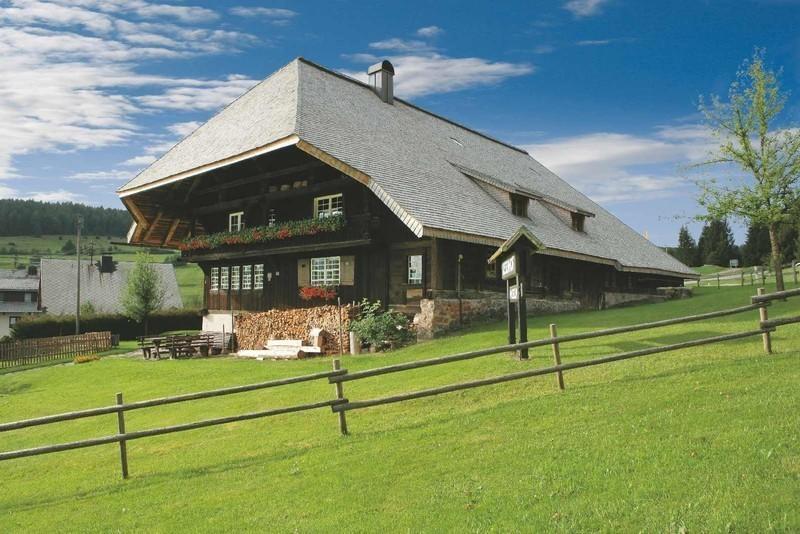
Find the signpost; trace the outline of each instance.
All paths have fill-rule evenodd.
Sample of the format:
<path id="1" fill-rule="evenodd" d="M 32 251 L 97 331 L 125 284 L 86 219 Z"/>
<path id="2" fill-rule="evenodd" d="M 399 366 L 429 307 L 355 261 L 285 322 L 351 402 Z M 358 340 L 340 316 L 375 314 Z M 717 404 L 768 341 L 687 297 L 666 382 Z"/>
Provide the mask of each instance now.
<path id="1" fill-rule="evenodd" d="M 529 259 L 534 252 L 542 247 L 541 243 L 526 226 L 522 226 L 515 234 L 500 246 L 496 252 L 489 258 L 490 262 L 501 261 L 501 278 L 506 281 L 508 321 L 508 336 L 509 344 L 516 344 L 516 324 L 519 323 L 519 344 L 528 342 L 527 327 L 527 313 L 524 286 L 529 277 Z M 528 348 L 518 349 L 518 358 L 523 359 L 529 359 Z"/>

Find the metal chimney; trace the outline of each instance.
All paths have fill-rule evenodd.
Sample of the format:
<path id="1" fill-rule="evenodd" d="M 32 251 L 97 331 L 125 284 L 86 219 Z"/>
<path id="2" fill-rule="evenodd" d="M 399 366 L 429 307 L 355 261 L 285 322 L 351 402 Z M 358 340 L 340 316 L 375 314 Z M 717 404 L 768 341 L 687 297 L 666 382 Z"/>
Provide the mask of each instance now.
<path id="1" fill-rule="evenodd" d="M 393 78 L 395 73 L 393 65 L 388 60 L 384 60 L 369 67 L 367 71 L 369 78 L 369 84 L 383 102 L 393 104 Z"/>

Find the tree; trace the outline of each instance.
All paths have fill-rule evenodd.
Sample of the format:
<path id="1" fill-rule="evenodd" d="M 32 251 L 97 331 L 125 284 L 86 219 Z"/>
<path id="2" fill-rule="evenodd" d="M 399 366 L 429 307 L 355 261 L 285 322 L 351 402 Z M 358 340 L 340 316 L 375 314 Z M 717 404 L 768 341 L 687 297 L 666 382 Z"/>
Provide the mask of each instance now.
<path id="1" fill-rule="evenodd" d="M 726 220 L 712 220 L 703 227 L 698 243 L 700 261 L 705 264 L 724 266 L 729 266 L 729 259 L 738 258 L 738 250 L 735 244 L 732 232 Z"/>
<path id="2" fill-rule="evenodd" d="M 62 253 L 69 255 L 75 254 L 76 250 L 76 248 L 75 244 L 72 240 L 68 240 L 62 245 L 61 250 Z"/>
<path id="3" fill-rule="evenodd" d="M 136 260 L 136 264 L 129 274 L 122 302 L 125 315 L 135 321 L 143 324 L 145 336 L 148 334 L 148 318 L 162 306 L 165 293 L 162 287 L 160 278 L 147 253 L 138 253 Z"/>
<path id="4" fill-rule="evenodd" d="M 673 254 L 678 260 L 688 266 L 697 266 L 699 263 L 699 256 L 697 244 L 689 232 L 686 226 L 682 226 L 679 232 L 678 245 L 676 249 L 674 249 Z"/>
<path id="5" fill-rule="evenodd" d="M 782 255 L 778 232 L 780 225 L 790 221 L 792 209 L 800 199 L 800 130 L 785 127 L 777 130 L 775 124 L 786 104 L 787 96 L 781 90 L 777 74 L 765 66 L 763 51 L 757 49 L 751 59 L 744 62 L 730 88 L 729 101 L 724 103 L 715 95 L 707 104 L 701 100 L 700 109 L 720 144 L 710 160 L 703 165 L 719 164 L 736 166 L 745 173 L 744 179 L 733 179 L 726 185 L 719 185 L 715 179 L 700 182 L 699 204 L 706 209 L 705 221 L 731 217 L 768 228 L 770 240 L 771 258 L 776 274 L 777 290 L 783 290 Z"/>
<path id="6" fill-rule="evenodd" d="M 742 258 L 743 266 L 757 266 L 762 264 L 771 257 L 771 248 L 768 228 L 752 224 L 748 226 L 746 240 L 742 248 Z"/>

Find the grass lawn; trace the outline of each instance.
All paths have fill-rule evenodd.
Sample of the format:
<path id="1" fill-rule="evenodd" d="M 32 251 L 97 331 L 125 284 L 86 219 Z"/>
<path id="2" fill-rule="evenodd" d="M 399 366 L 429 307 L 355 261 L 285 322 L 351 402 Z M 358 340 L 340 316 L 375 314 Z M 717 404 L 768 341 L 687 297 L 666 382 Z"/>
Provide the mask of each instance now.
<path id="1" fill-rule="evenodd" d="M 55 528 L 86 531 L 459 531 L 800 531 L 800 325 L 782 328 L 774 337 L 775 355 L 763 356 L 759 337 L 566 372 L 567 391 L 558 392 L 552 375 L 347 413 L 352 436 L 340 437 L 335 416 L 328 410 L 294 414 L 129 442 L 131 480 L 120 481 L 117 446 L 112 445 L 0 463 L 0 530 L 48 531 Z M 331 368 L 329 359 L 282 362 L 262 362 L 225 358 L 151 362 L 125 357 L 110 357 L 94 363 L 43 368 L 0 376 L 0 422 L 110 404 L 118 390 L 130 401 L 321 371 Z M 319 382 L 131 412 L 125 417 L 129 431 L 330 398 L 333 386 Z M 701 288 L 694 299 L 605 311 L 531 318 L 532 337 L 545 337 L 547 323 L 556 322 L 562 334 L 690 314 L 747 304 L 752 288 Z M 522 363 L 504 354 L 347 383 L 344 392 L 353 401 L 551 364 L 549 348 L 532 351 L 532 361 Z M 566 362 L 691 338 L 755 328 L 757 312 L 733 317 L 563 345 L 562 358 Z M 356 370 L 503 343 L 504 325 L 495 323 L 384 355 L 347 356 L 343 366 Z M 6 450 L 116 433 L 115 415 L 5 433 L 0 448 Z M 798 313 L 800 299 L 773 305 L 772 317 Z"/>
<path id="2" fill-rule="evenodd" d="M 178 265 L 175 266 L 175 272 L 184 307 L 191 309 L 200 309 L 203 305 L 203 273 L 197 264 L 191 263 L 190 264 Z"/>

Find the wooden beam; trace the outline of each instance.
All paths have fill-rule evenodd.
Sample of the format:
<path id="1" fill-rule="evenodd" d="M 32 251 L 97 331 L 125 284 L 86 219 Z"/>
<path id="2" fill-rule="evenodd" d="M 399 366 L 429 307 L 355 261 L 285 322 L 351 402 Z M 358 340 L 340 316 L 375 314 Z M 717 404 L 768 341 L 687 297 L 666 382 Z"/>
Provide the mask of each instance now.
<path id="1" fill-rule="evenodd" d="M 137 233 L 147 229 L 149 227 L 149 223 L 147 219 L 141 211 L 134 200 L 130 197 L 122 198 L 122 202 L 131 213 L 137 223 Z"/>
<path id="2" fill-rule="evenodd" d="M 370 239 L 358 239 L 356 240 L 288 246 L 274 247 L 270 247 L 268 243 L 264 243 L 264 248 L 253 249 L 253 243 L 239 250 L 226 252 L 210 252 L 196 251 L 192 252 L 189 257 L 191 261 L 213 261 L 234 258 L 241 259 L 262 257 L 281 254 L 300 253 L 312 253 L 316 251 L 338 249 L 344 249 L 367 246 L 374 242 Z"/>
<path id="3" fill-rule="evenodd" d="M 177 228 L 181 221 L 180 217 L 175 217 L 172 222 L 167 233 L 165 238 L 162 243 L 162 245 L 166 245 L 167 243 L 171 241 Z"/>
<path id="4" fill-rule="evenodd" d="M 149 228 L 142 241 L 149 241 L 157 225 L 160 221 L 163 215 L 163 211 L 158 211 L 156 216 Z"/>
<path id="5" fill-rule="evenodd" d="M 362 172 L 352 167 L 319 149 L 303 140 L 298 140 L 296 147 L 309 154 L 317 159 L 349 176 L 364 185 L 369 185 L 371 180 L 369 176 Z"/>
<path id="6" fill-rule="evenodd" d="M 315 160 L 315 161 L 281 169 L 262 173 L 224 182 L 224 183 L 196 190 L 195 194 L 200 195 L 237 187 L 262 180 L 299 173 L 324 166 L 321 161 Z"/>
<path id="7" fill-rule="evenodd" d="M 207 206 L 198 207 L 193 210 L 193 214 L 201 215 L 218 212 L 223 212 L 229 209 L 239 208 L 247 204 L 256 203 L 267 200 L 273 200 L 282 199 L 290 197 L 301 196 L 311 193 L 318 193 L 335 190 L 337 188 L 352 182 L 350 178 L 344 177 L 317 183 L 301 189 L 293 189 L 260 194 L 237 199 L 213 203 Z"/>

